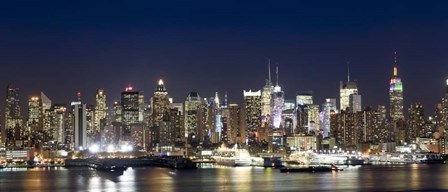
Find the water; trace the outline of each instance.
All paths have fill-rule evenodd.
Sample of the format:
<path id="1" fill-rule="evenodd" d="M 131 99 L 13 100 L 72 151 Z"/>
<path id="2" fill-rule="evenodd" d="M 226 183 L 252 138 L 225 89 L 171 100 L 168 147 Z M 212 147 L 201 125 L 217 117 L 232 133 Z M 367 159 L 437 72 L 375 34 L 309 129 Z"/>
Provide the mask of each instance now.
<path id="1" fill-rule="evenodd" d="M 195 170 L 174 170 L 163 168 L 149 167 L 130 169 L 122 173 L 99 172 L 88 168 L 44 168 L 22 169 L 6 169 L 0 170 L 0 191 L 95 191 L 221 191 L 448 191 L 448 165 L 416 165 L 378 166 L 350 167 L 341 172 L 323 173 L 280 173 L 279 169 L 248 167 L 225 167 L 203 168 Z"/>

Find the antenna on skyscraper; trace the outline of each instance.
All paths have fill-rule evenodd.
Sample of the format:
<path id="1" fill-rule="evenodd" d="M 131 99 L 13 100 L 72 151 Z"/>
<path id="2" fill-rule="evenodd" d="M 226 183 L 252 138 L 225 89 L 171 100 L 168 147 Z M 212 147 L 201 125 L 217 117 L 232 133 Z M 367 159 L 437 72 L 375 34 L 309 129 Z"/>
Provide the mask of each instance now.
<path id="1" fill-rule="evenodd" d="M 278 63 L 276 63 L 276 83 L 277 87 L 279 84 L 279 80 L 278 82 L 279 76 L 278 72 L 279 74 L 278 70 Z"/>
<path id="2" fill-rule="evenodd" d="M 271 84 L 271 72 L 270 61 L 270 57 L 268 60 L 268 79 Z"/>
<path id="3" fill-rule="evenodd" d="M 227 107 L 228 105 L 228 97 L 227 99 L 228 95 L 227 97 L 227 91 L 225 91 L 225 95 L 224 98 L 225 96 L 224 101 L 224 106 Z"/>
<path id="4" fill-rule="evenodd" d="M 347 79 L 348 81 L 346 82 L 350 82 L 350 71 L 349 66 L 350 62 L 348 60 L 347 65 Z"/>
<path id="5" fill-rule="evenodd" d="M 398 73 L 397 68 L 397 51 L 394 51 L 394 76 L 395 76 L 399 75 L 396 73 Z"/>

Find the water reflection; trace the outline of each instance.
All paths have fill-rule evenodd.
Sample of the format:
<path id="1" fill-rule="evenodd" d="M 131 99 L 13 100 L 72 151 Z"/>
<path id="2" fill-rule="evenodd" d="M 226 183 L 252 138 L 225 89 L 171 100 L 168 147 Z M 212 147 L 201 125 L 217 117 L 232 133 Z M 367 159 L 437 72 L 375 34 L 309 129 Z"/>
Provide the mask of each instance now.
<path id="1" fill-rule="evenodd" d="M 346 169 L 342 172 L 322 173 L 280 173 L 279 169 L 246 167 L 220 167 L 192 170 L 176 170 L 161 168 L 130 168 L 121 174 L 93 170 L 84 168 L 58 169 L 48 169 L 38 168 L 30 170 L 0 170 L 0 191 L 133 191 L 295 191 L 299 190 L 304 191 L 373 191 L 393 191 L 424 190 L 431 191 L 448 189 L 448 173 L 448 165 L 406 165 L 389 167 L 381 166 L 368 166 L 355 169 Z"/>

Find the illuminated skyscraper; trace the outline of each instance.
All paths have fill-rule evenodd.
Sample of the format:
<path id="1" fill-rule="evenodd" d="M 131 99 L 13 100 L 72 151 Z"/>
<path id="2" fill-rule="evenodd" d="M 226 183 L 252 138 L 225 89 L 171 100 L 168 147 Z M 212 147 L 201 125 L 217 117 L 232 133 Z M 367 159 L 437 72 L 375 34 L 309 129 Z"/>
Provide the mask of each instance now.
<path id="1" fill-rule="evenodd" d="M 352 111 L 354 113 L 362 111 L 361 97 L 362 96 L 357 94 L 353 94 L 349 96 L 349 103 L 350 111 Z"/>
<path id="2" fill-rule="evenodd" d="M 255 91 L 257 92 L 249 91 L 243 91 L 244 97 L 244 107 L 245 121 L 246 143 L 250 144 L 257 140 L 257 131 L 261 126 L 261 91 Z"/>
<path id="3" fill-rule="evenodd" d="M 135 91 L 132 86 L 130 86 L 125 89 L 125 91 L 121 93 L 121 119 L 124 126 L 129 127 L 131 124 L 140 123 L 142 122 L 142 119 L 140 119 L 140 113 L 142 113 L 143 112 L 140 106 L 141 106 L 141 101 L 140 97 L 144 94 L 143 93 L 139 91 Z"/>
<path id="4" fill-rule="evenodd" d="M 87 149 L 87 118 L 86 111 L 87 113 L 87 108 L 86 104 L 83 104 L 79 101 L 75 102 L 72 102 L 73 113 L 74 123 L 74 149 L 77 150 Z"/>
<path id="5" fill-rule="evenodd" d="M 348 69 L 347 82 L 343 83 L 344 82 L 340 81 L 340 110 L 345 110 L 348 108 L 350 108 L 350 95 L 357 95 L 358 93 L 357 82 L 353 81 L 354 82 L 350 81 L 350 74 Z"/>
<path id="6" fill-rule="evenodd" d="M 284 107 L 284 93 L 279 85 L 278 80 L 278 67 L 277 65 L 276 70 L 277 82 L 273 92 L 272 95 L 272 101 L 271 105 L 272 109 L 272 113 L 271 118 L 272 118 L 273 128 L 276 129 L 280 128 L 280 126 L 282 122 L 282 114 Z"/>
<path id="7" fill-rule="evenodd" d="M 274 89 L 274 87 L 271 80 L 271 72 L 270 61 L 269 59 L 268 68 L 268 79 L 266 79 L 266 83 L 262 90 L 261 98 L 262 102 L 262 121 L 263 125 L 269 124 L 272 111 L 272 105 L 271 107 L 272 100 L 272 96 Z"/>
<path id="8" fill-rule="evenodd" d="M 66 116 L 65 111 L 66 113 L 66 108 L 65 104 L 56 104 L 52 106 L 50 110 L 47 110 L 49 115 L 48 114 L 47 120 L 49 117 L 50 124 L 50 128 L 48 131 L 49 134 L 53 140 L 61 144 L 65 143 L 65 120 Z"/>
<path id="9" fill-rule="evenodd" d="M 306 91 L 304 92 L 297 92 L 296 97 L 296 101 L 297 105 L 306 105 L 313 104 L 313 92 L 311 91 Z"/>
<path id="10" fill-rule="evenodd" d="M 425 132 L 424 128 L 425 122 L 424 111 L 423 107 L 421 103 L 415 103 L 411 105 L 409 109 L 409 117 L 406 135 L 407 142 L 411 142 L 411 141 L 415 140 L 416 137 L 425 137 Z"/>
<path id="11" fill-rule="evenodd" d="M 153 96 L 151 99 L 151 111 L 152 125 L 154 126 L 158 126 L 160 121 L 161 122 L 163 117 L 166 112 L 169 112 L 170 106 L 170 99 L 167 91 L 164 85 L 164 83 L 162 79 L 160 79 L 157 86 Z"/>
<path id="12" fill-rule="evenodd" d="M 441 119 L 442 123 L 441 124 L 445 126 L 446 131 L 448 131 L 448 78 L 446 81 L 446 90 L 445 95 L 442 99 L 442 121 Z"/>
<path id="13" fill-rule="evenodd" d="M 320 113 L 320 123 L 321 131 L 323 132 L 323 136 L 324 138 L 329 136 L 329 134 L 331 131 L 331 121 L 330 121 L 332 112 L 333 113 L 335 113 L 335 107 L 336 109 L 335 102 L 332 102 L 332 99 L 329 98 L 325 99 L 325 101 L 326 102 L 321 105 L 322 110 Z M 334 98 L 333 101 L 335 100 Z"/>
<path id="14" fill-rule="evenodd" d="M 396 53 L 395 51 L 394 62 L 395 64 L 393 72 L 393 77 L 391 78 L 390 85 L 389 93 L 390 101 L 390 116 L 392 120 L 396 121 L 400 119 L 404 119 L 403 108 L 403 85 L 401 80 L 398 76 L 397 61 Z"/>
<path id="15" fill-rule="evenodd" d="M 218 94 L 216 91 L 215 96 L 213 99 L 213 103 L 211 103 L 212 112 L 213 116 L 213 123 L 214 127 L 212 131 L 211 132 L 211 139 L 212 143 L 219 143 L 221 139 L 222 135 L 221 134 L 223 126 L 222 119 L 222 113 L 220 101 Z"/>
<path id="16" fill-rule="evenodd" d="M 198 119 L 197 117 L 199 108 L 202 102 L 200 95 L 196 92 L 190 92 L 186 99 L 185 104 L 185 133 L 186 133 L 185 137 L 188 137 L 190 140 L 193 136 L 197 135 L 198 129 Z"/>
<path id="17" fill-rule="evenodd" d="M 5 126 L 2 132 L 2 136 L 5 136 L 4 138 L 2 137 L 4 143 L 5 142 L 6 142 L 9 138 L 11 142 L 14 142 L 10 139 L 14 139 L 11 137 L 17 137 L 17 138 L 21 137 L 22 128 L 23 128 L 22 122 L 22 118 L 20 109 L 19 88 L 15 88 L 8 84 L 7 89 L 6 98 L 5 119 Z"/>
<path id="18" fill-rule="evenodd" d="M 35 131 L 39 128 L 39 124 L 42 123 L 42 111 L 40 103 L 40 98 L 38 97 L 31 97 L 28 102 L 28 126 L 30 126 L 33 131 Z"/>
<path id="19" fill-rule="evenodd" d="M 105 118 L 106 118 L 107 107 L 106 104 L 106 95 L 104 91 L 104 89 L 98 89 L 95 96 L 96 100 L 95 110 L 94 111 L 94 115 L 93 130 L 96 132 L 100 132 L 100 128 L 101 120 Z"/>

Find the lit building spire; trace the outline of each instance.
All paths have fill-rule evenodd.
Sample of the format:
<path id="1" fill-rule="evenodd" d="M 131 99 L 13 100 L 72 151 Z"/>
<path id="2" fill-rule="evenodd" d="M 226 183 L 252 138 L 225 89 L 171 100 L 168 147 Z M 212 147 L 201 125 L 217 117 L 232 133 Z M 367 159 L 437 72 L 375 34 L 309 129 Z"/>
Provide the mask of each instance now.
<path id="1" fill-rule="evenodd" d="M 162 79 L 161 78 L 158 82 L 158 84 L 156 88 L 156 92 L 166 92 L 166 87 L 165 89 L 164 83 Z"/>
<path id="2" fill-rule="evenodd" d="M 279 72 L 278 67 L 279 69 L 278 64 L 277 62 L 276 65 L 277 63 L 276 68 L 276 85 L 279 86 Z"/>
<path id="3" fill-rule="evenodd" d="M 349 66 L 350 62 L 348 60 L 347 65 L 347 82 L 350 82 L 350 70 Z"/>
<path id="4" fill-rule="evenodd" d="M 268 75 L 269 79 L 268 77 L 269 82 L 271 82 L 271 72 L 270 59 L 268 59 Z"/>
<path id="5" fill-rule="evenodd" d="M 398 52 L 394 51 L 394 69 L 393 73 L 394 77 L 398 76 L 397 61 L 397 53 Z"/>

